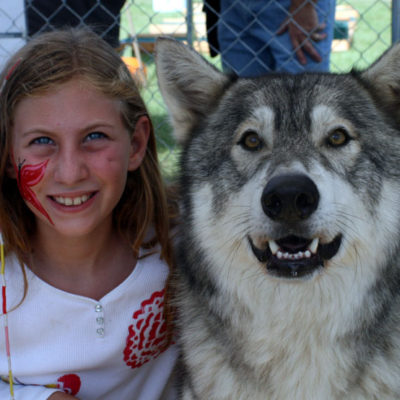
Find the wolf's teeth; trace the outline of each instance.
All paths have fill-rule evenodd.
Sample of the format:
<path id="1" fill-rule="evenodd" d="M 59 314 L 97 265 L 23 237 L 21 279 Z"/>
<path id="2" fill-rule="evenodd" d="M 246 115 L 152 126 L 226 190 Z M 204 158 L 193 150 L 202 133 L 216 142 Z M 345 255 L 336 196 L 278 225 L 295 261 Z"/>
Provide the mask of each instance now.
<path id="1" fill-rule="evenodd" d="M 318 248 L 319 242 L 319 238 L 314 238 L 306 251 L 299 251 L 296 253 L 283 252 L 277 243 L 273 240 L 268 241 L 269 247 L 272 254 L 281 260 L 298 260 L 306 258 L 311 258 L 313 254 L 316 254 Z"/>
<path id="2" fill-rule="evenodd" d="M 318 238 L 314 238 L 309 247 L 309 249 L 311 252 L 311 253 L 315 254 L 317 250 L 319 244 L 319 240 Z"/>
<path id="3" fill-rule="evenodd" d="M 269 246 L 272 254 L 275 255 L 276 255 L 279 249 L 279 247 L 275 241 L 271 240 L 267 243 L 269 243 Z"/>
<path id="4" fill-rule="evenodd" d="M 283 252 L 280 250 L 278 250 L 276 254 L 276 257 L 281 260 L 298 260 L 311 257 L 311 253 L 308 249 L 304 252 L 300 251 L 296 253 L 293 253 Z"/>

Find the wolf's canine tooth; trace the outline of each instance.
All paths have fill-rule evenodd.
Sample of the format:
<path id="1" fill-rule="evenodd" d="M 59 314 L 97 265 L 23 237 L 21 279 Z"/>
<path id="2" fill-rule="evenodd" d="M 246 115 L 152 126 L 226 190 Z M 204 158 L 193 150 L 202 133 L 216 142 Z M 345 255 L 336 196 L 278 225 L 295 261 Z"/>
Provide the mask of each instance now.
<path id="1" fill-rule="evenodd" d="M 279 248 L 278 244 L 273 240 L 270 240 L 268 243 L 271 251 L 273 255 L 276 255 L 277 251 L 278 253 Z"/>
<path id="2" fill-rule="evenodd" d="M 315 254 L 317 250 L 319 244 L 319 240 L 318 238 L 314 238 L 312 242 L 309 246 L 309 251 L 310 249 L 311 253 Z"/>

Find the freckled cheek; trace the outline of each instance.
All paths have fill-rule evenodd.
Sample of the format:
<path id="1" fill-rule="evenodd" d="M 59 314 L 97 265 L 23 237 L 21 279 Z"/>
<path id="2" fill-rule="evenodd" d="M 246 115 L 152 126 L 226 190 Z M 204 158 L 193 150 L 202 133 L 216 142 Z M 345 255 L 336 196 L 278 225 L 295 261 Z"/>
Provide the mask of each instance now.
<path id="1" fill-rule="evenodd" d="M 116 178 L 120 176 L 124 177 L 127 173 L 128 164 L 128 160 L 125 154 L 121 152 L 108 152 L 102 156 L 98 156 L 93 159 L 91 164 L 93 169 L 100 174 L 105 177 Z"/>

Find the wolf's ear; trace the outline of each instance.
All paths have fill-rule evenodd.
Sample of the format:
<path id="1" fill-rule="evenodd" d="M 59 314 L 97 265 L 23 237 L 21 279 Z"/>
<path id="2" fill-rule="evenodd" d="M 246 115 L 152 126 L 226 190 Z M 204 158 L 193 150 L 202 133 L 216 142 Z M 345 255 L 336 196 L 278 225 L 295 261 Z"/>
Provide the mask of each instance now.
<path id="1" fill-rule="evenodd" d="M 376 61 L 366 70 L 361 75 L 362 78 L 372 90 L 373 93 L 378 103 L 384 107 L 386 111 L 400 123 L 400 42 L 398 42 L 389 49 Z"/>
<path id="2" fill-rule="evenodd" d="M 157 72 L 159 86 L 171 117 L 175 136 L 177 141 L 181 143 L 185 141 L 191 129 L 200 116 L 205 116 L 212 103 L 212 99 L 216 99 L 221 93 L 229 80 L 227 76 L 219 71 L 196 52 L 187 46 L 172 39 L 166 38 L 159 38 L 156 43 L 156 51 L 155 55 Z"/>

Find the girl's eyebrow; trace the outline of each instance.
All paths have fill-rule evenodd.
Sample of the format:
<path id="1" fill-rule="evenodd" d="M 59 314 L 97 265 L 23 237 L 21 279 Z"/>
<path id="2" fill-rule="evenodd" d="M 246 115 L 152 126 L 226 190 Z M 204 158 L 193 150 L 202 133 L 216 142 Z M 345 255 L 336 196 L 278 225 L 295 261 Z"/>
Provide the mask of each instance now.
<path id="1" fill-rule="evenodd" d="M 22 132 L 21 136 L 24 138 L 25 137 L 38 134 L 45 134 L 47 135 L 51 133 L 51 130 L 47 130 L 43 128 L 32 128 L 26 131 Z"/>
<path id="2" fill-rule="evenodd" d="M 89 125 L 83 129 L 81 130 L 84 131 L 89 131 L 95 129 L 102 128 L 114 128 L 114 125 L 109 123 L 105 121 L 100 121 L 102 122 L 97 122 Z"/>

